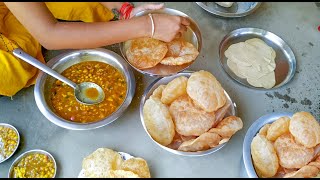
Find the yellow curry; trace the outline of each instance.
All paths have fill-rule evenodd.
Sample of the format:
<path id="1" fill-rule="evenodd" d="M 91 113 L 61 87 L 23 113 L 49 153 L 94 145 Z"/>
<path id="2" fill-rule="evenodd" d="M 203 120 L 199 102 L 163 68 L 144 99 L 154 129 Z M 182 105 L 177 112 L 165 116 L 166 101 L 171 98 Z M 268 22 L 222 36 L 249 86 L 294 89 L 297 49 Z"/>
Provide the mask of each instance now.
<path id="1" fill-rule="evenodd" d="M 65 119 L 76 122 L 85 123 L 97 121 L 102 119 L 108 116 L 118 109 L 121 105 L 125 99 L 126 95 L 127 86 L 125 78 L 119 70 L 112 66 L 108 64 L 100 62 L 94 61 L 87 61 L 72 66 L 62 72 L 62 75 L 76 83 L 79 84 L 83 82 L 91 82 L 95 83 L 101 87 L 105 93 L 105 97 L 104 101 L 98 104 L 94 105 L 85 105 L 77 101 L 74 95 L 74 90 L 66 84 L 65 84 L 58 80 L 54 83 L 51 92 L 51 101 L 56 113 Z M 97 97 L 98 92 L 94 89 L 88 89 L 86 93 L 89 97 L 93 98 Z"/>
<path id="2" fill-rule="evenodd" d="M 48 155 L 38 153 L 34 153 L 34 154 L 27 155 L 26 157 L 22 158 L 18 164 L 14 167 L 13 174 L 13 178 L 51 178 L 54 176 L 55 172 L 55 166 L 53 160 L 47 156 Z"/>

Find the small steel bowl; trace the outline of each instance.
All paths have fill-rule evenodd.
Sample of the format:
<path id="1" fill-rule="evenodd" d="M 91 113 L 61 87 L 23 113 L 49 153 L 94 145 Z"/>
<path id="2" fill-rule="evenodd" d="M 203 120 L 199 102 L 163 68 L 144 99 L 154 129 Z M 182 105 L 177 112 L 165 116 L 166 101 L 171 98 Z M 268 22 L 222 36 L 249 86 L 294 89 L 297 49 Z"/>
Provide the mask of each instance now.
<path id="1" fill-rule="evenodd" d="M 4 162 L 9 159 L 9 158 L 13 156 L 13 155 L 16 151 L 20 143 L 20 136 L 18 130 L 13 126 L 9 124 L 4 123 L 0 123 L 0 127 L 2 126 L 7 128 L 11 128 L 16 133 L 18 138 L 17 140 L 17 144 L 11 155 L 10 155 L 6 158 L 1 161 L 0 162 L 0 163 Z"/>
<path id="2" fill-rule="evenodd" d="M 254 28 L 241 28 L 232 31 L 224 37 L 220 43 L 219 48 L 219 62 L 223 69 L 231 79 L 244 86 L 251 89 L 268 91 L 269 90 L 273 90 L 281 87 L 285 85 L 291 81 L 294 76 L 296 69 L 296 61 L 295 56 L 292 50 L 288 44 L 282 39 L 278 36 L 271 32 L 262 29 Z M 276 54 L 275 60 L 276 66 L 275 71 L 274 69 L 276 82 L 275 86 L 269 89 L 255 87 L 249 84 L 246 79 L 239 77 L 233 73 L 227 64 L 227 58 L 224 54 L 227 49 L 233 44 L 245 41 L 252 38 L 256 38 L 260 39 L 275 50 Z"/>
<path id="3" fill-rule="evenodd" d="M 163 84 L 167 84 L 174 79 L 180 76 L 184 76 L 189 78 L 190 76 L 193 72 L 191 71 L 186 71 L 182 72 L 172 76 L 159 78 L 157 79 L 148 86 L 144 93 L 140 103 L 140 116 L 143 127 L 145 131 L 153 142 L 162 148 L 174 154 L 180 155 L 183 156 L 202 156 L 207 155 L 213 153 L 217 151 L 226 145 L 227 142 L 219 145 L 218 146 L 204 151 L 192 152 L 187 152 L 175 150 L 162 145 L 153 139 L 152 137 L 147 130 L 147 129 L 144 122 L 143 113 L 143 107 L 145 103 L 145 102 L 152 94 L 155 89 L 159 86 Z M 230 102 L 231 106 L 230 106 L 228 111 L 225 116 L 231 116 L 231 115 L 235 116 L 237 115 L 236 104 L 232 101 L 230 97 L 227 93 L 228 92 L 224 91 L 228 101 Z"/>
<path id="4" fill-rule="evenodd" d="M 279 112 L 275 113 L 271 113 L 263 116 L 256 120 L 250 127 L 247 131 L 247 132 L 244 139 L 243 146 L 243 160 L 245 168 L 247 175 L 251 178 L 258 178 L 254 168 L 251 156 L 251 143 L 253 139 L 262 127 L 266 124 L 270 124 L 275 121 L 281 117 L 287 116 L 291 118 L 292 117 L 294 113 L 288 112 Z"/>
<path id="5" fill-rule="evenodd" d="M 57 168 L 56 162 L 54 158 L 49 152 L 39 149 L 36 149 L 32 150 L 25 152 L 19 156 L 19 157 L 15 159 L 10 168 L 8 174 L 8 178 L 13 178 L 14 167 L 20 162 L 21 159 L 31 154 L 33 154 L 38 153 L 43 154 L 47 156 L 53 161 L 55 170 L 54 174 L 52 178 L 54 178 L 56 176 Z"/>
<path id="6" fill-rule="evenodd" d="M 126 80 L 127 86 L 126 96 L 124 102 L 119 106 L 117 110 L 110 115 L 100 120 L 95 122 L 85 123 L 79 123 L 64 119 L 57 114 L 55 112 L 50 101 L 50 90 L 52 86 L 56 79 L 42 72 L 38 76 L 34 90 L 35 100 L 38 107 L 41 112 L 48 120 L 57 125 L 64 128 L 74 130 L 86 130 L 98 128 L 107 125 L 115 120 L 122 115 L 131 102 L 135 92 L 135 78 L 133 73 L 130 67 L 122 57 L 114 52 L 106 49 L 101 48 L 97 48 L 97 49 L 79 50 L 67 52 L 57 56 L 50 60 L 46 65 L 60 73 L 71 66 L 78 63 L 89 61 L 97 61 L 105 63 L 111 65 L 120 71 L 124 76 Z"/>
<path id="7" fill-rule="evenodd" d="M 223 7 L 219 5 L 214 2 L 196 2 L 199 6 L 208 12 L 217 16 L 228 18 L 232 18 L 243 17 L 248 15 L 254 12 L 261 4 L 261 2 L 234 2 L 234 4 L 230 7 Z"/>
<path id="8" fill-rule="evenodd" d="M 196 22 L 190 17 L 184 13 L 178 10 L 167 8 L 163 8 L 165 9 L 155 10 L 149 10 L 140 12 L 135 15 L 136 17 L 146 15 L 150 13 L 157 14 L 165 14 L 176 15 L 186 17 L 188 18 L 190 22 L 190 26 L 187 27 L 187 32 L 183 33 L 183 37 L 186 41 L 191 43 L 198 49 L 199 53 L 200 54 L 202 46 L 202 37 L 200 29 Z M 126 57 L 126 53 L 127 47 L 125 42 L 123 42 L 119 44 L 120 50 L 121 53 L 124 58 L 134 69 L 143 74 L 145 74 L 151 76 L 160 76 L 160 77 L 173 75 L 186 69 L 193 63 L 197 60 L 197 58 L 193 61 L 192 62 L 181 65 L 172 66 L 166 65 L 158 64 L 154 67 L 146 69 L 141 70 L 136 67 L 128 61 Z"/>

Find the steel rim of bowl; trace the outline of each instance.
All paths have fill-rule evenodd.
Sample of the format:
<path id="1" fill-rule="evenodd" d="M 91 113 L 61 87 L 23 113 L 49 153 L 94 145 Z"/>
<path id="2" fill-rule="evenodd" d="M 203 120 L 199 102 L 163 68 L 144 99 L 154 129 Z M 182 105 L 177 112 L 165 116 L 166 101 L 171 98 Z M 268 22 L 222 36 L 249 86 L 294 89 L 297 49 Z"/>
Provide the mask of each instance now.
<path id="1" fill-rule="evenodd" d="M 213 11 L 210 9 L 205 5 L 201 2 L 197 2 L 195 3 L 201 7 L 201 8 L 210 13 L 218 16 L 229 18 L 237 18 L 246 16 L 251 14 L 259 8 L 262 3 L 263 2 L 255 2 L 255 5 L 249 9 L 249 10 L 242 13 L 228 13 L 217 11 Z"/>
<path id="2" fill-rule="evenodd" d="M 147 130 L 147 129 L 144 122 L 143 113 L 143 107 L 146 100 L 146 97 L 155 84 L 164 78 L 175 78 L 180 76 L 187 75 L 187 76 L 194 72 L 195 71 L 184 71 L 172 76 L 158 78 L 151 83 L 145 90 L 140 102 L 140 119 L 144 129 L 147 134 L 152 141 L 159 146 L 164 149 L 174 154 L 185 156 L 194 157 L 208 155 L 212 153 L 216 152 L 226 145 L 229 142 L 226 142 L 213 148 L 204 151 L 192 152 L 185 152 L 172 149 L 162 145 L 153 139 L 152 137 Z M 229 95 L 225 92 L 227 99 L 231 101 L 233 108 L 234 114 L 236 117 L 237 113 L 237 107 L 235 102 L 233 102 Z M 230 140 L 232 138 L 231 136 Z"/>
<path id="3" fill-rule="evenodd" d="M 18 164 L 22 158 L 30 154 L 38 153 L 46 155 L 50 157 L 54 164 L 55 171 L 53 177 L 51 178 L 55 178 L 57 170 L 57 165 L 55 160 L 53 156 L 48 152 L 44 150 L 38 149 L 33 149 L 35 150 L 30 150 L 25 152 L 16 158 L 10 167 L 8 174 L 8 178 L 12 178 L 11 175 L 13 171 L 14 166 Z"/>
<path id="4" fill-rule="evenodd" d="M 202 49 L 202 38 L 201 31 L 199 26 L 191 17 L 184 13 L 178 10 L 170 8 L 163 8 L 165 9 L 157 10 L 145 10 L 140 12 L 135 15 L 135 17 L 141 16 L 143 14 L 147 12 L 155 12 L 168 11 L 174 13 L 174 14 L 189 18 L 189 19 L 192 23 L 199 31 L 199 37 L 197 33 L 195 33 L 197 38 L 199 55 L 198 55 L 196 59 L 189 64 L 189 65 L 182 69 L 176 72 L 170 74 L 162 75 L 150 73 L 143 70 L 137 68 L 128 61 L 130 60 L 127 60 L 125 52 L 123 50 L 124 42 L 119 43 L 119 48 L 122 56 L 130 66 L 134 68 L 137 71 L 145 75 L 147 75 L 153 77 L 164 77 L 171 76 L 184 71 L 187 69 L 196 61 L 200 54 Z"/>
<path id="5" fill-rule="evenodd" d="M 276 120 L 281 117 L 285 116 L 292 117 L 293 115 L 293 113 L 289 112 L 279 112 L 275 113 L 272 113 L 262 116 L 255 121 L 249 128 L 246 133 L 243 143 L 243 160 L 245 168 L 247 175 L 251 178 L 258 178 L 254 168 L 251 156 L 251 143 L 253 139 L 262 127 L 266 124 L 274 122 Z"/>
<path id="6" fill-rule="evenodd" d="M 111 57 L 116 58 L 117 62 L 116 62 L 121 68 L 121 72 L 125 76 L 127 85 L 126 97 L 122 104 L 118 108 L 118 109 L 108 116 L 100 120 L 94 122 L 88 123 L 77 123 L 63 119 L 63 118 L 55 114 L 49 107 L 44 96 L 44 86 L 48 76 L 44 73 L 40 72 L 36 82 L 34 90 L 35 100 L 38 107 L 42 114 L 51 122 L 61 127 L 72 130 L 89 130 L 99 128 L 107 125 L 111 123 L 117 119 L 123 114 L 130 104 L 133 98 L 135 91 L 136 84 L 135 81 L 135 77 L 130 67 L 122 57 L 113 51 L 101 48 L 94 49 L 78 50 L 63 53 L 53 58 L 49 62 L 48 60 L 47 65 L 51 68 L 60 64 L 57 62 L 62 62 L 69 57 L 74 56 L 79 56 L 89 54 L 96 54 L 94 53 L 106 55 L 107 57 Z"/>
<path id="7" fill-rule="evenodd" d="M 11 158 L 17 150 L 19 146 L 20 142 L 20 135 L 18 131 L 13 125 L 5 123 L 0 123 L 0 126 L 8 127 L 14 130 L 17 135 L 18 139 L 17 140 L 17 144 L 11 155 L 1 161 L 0 160 L 0 164 Z"/>
<path id="8" fill-rule="evenodd" d="M 272 32 L 257 28 L 240 28 L 232 31 L 226 35 L 224 36 L 219 45 L 219 53 L 218 53 L 220 65 L 223 69 L 226 74 L 234 81 L 249 89 L 265 91 L 272 91 L 281 87 L 282 87 L 290 82 L 293 78 L 295 74 L 296 68 L 296 59 L 294 54 L 292 50 L 288 44 L 281 38 Z M 275 39 L 284 47 L 280 48 L 284 53 L 286 57 L 290 56 L 292 61 L 292 63 L 288 62 L 289 66 L 288 74 L 287 75 L 285 79 L 280 83 L 269 89 L 262 88 L 258 88 L 250 85 L 245 84 L 240 81 L 232 76 L 225 68 L 225 67 L 222 62 L 224 58 L 224 54 L 223 49 L 224 45 L 233 34 L 235 34 L 235 36 L 250 34 L 260 36 L 264 35 L 268 35 Z M 280 45 L 277 43 L 267 38 L 270 41 L 278 46 Z"/>

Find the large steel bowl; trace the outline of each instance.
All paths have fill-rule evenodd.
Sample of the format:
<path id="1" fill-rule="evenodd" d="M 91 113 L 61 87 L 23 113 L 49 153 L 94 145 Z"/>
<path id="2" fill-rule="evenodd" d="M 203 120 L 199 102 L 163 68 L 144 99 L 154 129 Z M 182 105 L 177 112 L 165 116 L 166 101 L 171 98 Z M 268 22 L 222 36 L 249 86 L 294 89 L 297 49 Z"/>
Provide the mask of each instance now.
<path id="1" fill-rule="evenodd" d="M 175 75 L 156 79 L 153 83 L 151 83 L 145 91 L 140 103 L 140 116 L 143 127 L 145 131 L 148 135 L 151 140 L 160 147 L 167 151 L 177 155 L 193 157 L 198 156 L 202 156 L 210 154 L 215 152 L 219 150 L 227 144 L 229 142 L 226 142 L 215 147 L 207 150 L 194 152 L 186 152 L 173 149 L 172 149 L 161 144 L 154 140 L 148 131 L 144 122 L 143 113 L 143 107 L 146 101 L 152 94 L 155 89 L 159 86 L 163 84 L 167 84 L 174 79 L 180 76 L 184 76 L 188 78 L 190 77 L 190 75 L 194 72 L 190 71 L 185 71 Z M 225 116 L 236 116 L 237 114 L 236 105 L 232 100 L 226 91 L 224 91 L 225 95 L 226 95 L 227 99 L 231 105 L 228 110 Z"/>
<path id="2" fill-rule="evenodd" d="M 146 69 L 140 69 L 136 67 L 127 60 L 126 53 L 127 48 L 128 48 L 125 42 L 120 43 L 119 47 L 122 55 L 127 62 L 136 70 L 141 73 L 144 74 L 151 76 L 157 76 L 162 77 L 167 76 L 174 75 L 185 70 L 192 64 L 196 61 L 199 56 L 201 52 L 202 44 L 202 37 L 200 29 L 196 22 L 190 17 L 184 13 L 176 9 L 164 8 L 165 9 L 155 10 L 148 10 L 142 11 L 136 14 L 135 16 L 142 16 L 146 15 L 150 13 L 155 14 L 165 14 L 176 15 L 188 18 L 190 22 L 190 24 L 187 28 L 187 32 L 183 33 L 182 38 L 189 42 L 193 44 L 195 48 L 197 48 L 199 53 L 198 57 L 193 61 L 192 62 L 180 65 L 173 66 L 165 65 L 159 63 L 154 67 Z"/>
<path id="3" fill-rule="evenodd" d="M 105 63 L 111 65 L 120 71 L 124 76 L 126 80 L 127 86 L 126 96 L 124 101 L 115 112 L 108 116 L 103 119 L 96 121 L 97 122 L 83 123 L 73 122 L 69 120 L 64 119 L 55 113 L 50 100 L 50 90 L 52 86 L 56 79 L 42 72 L 38 76 L 34 91 L 35 99 L 37 105 L 39 109 L 46 118 L 53 123 L 59 126 L 67 129 L 76 130 L 86 130 L 98 128 L 106 125 L 112 122 L 122 115 L 131 102 L 135 92 L 135 78 L 133 73 L 130 67 L 123 58 L 114 52 L 106 49 L 100 48 L 95 49 L 79 50 L 71 51 L 57 56 L 50 60 L 47 65 L 59 73 L 61 73 L 66 69 L 71 66 L 78 63 L 89 61 L 97 61 Z"/>

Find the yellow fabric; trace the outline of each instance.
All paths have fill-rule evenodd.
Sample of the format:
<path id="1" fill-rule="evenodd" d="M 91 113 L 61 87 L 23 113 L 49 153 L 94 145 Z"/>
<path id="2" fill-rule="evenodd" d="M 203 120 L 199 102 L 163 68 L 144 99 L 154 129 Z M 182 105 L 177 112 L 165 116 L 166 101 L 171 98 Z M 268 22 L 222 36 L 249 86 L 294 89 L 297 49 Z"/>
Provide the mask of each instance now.
<path id="1" fill-rule="evenodd" d="M 45 63 L 41 50 L 41 46 L 20 23 L 7 8 L 4 3 L 0 2 L 0 95 L 11 96 L 15 95 L 20 90 L 25 87 L 35 84 L 35 81 L 38 74 L 38 70 L 32 66 L 23 61 L 18 59 L 12 54 L 12 50 L 18 47 L 22 48 L 26 52 L 40 61 Z M 113 13 L 98 2 L 47 2 L 46 5 L 53 15 L 58 19 L 69 21 L 98 22 L 105 21 L 110 21 L 114 17 Z"/>

